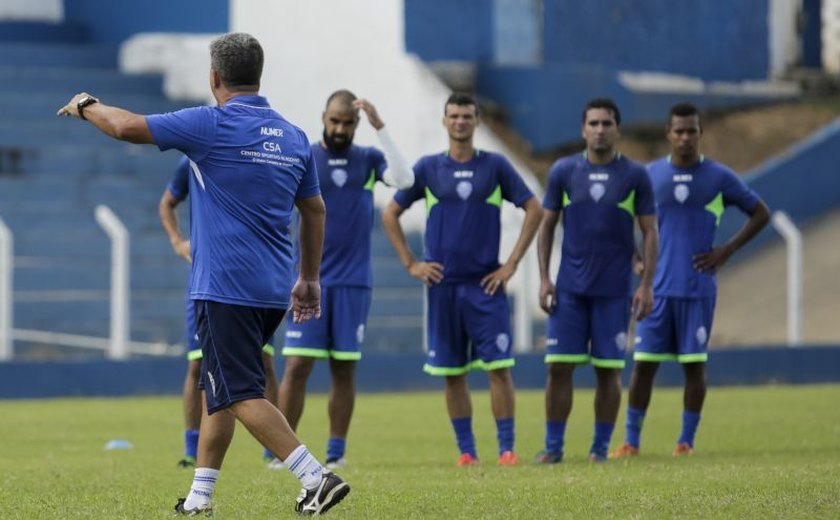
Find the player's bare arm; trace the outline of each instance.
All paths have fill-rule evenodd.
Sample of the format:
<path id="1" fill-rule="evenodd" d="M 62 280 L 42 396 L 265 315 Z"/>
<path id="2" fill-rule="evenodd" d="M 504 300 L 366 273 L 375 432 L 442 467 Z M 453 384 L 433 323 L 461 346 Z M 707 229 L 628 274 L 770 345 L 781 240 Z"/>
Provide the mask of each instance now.
<path id="1" fill-rule="evenodd" d="M 644 267 L 639 285 L 633 297 L 632 310 L 634 318 L 638 321 L 652 313 L 654 297 L 652 286 L 659 254 L 659 243 L 657 219 L 656 215 L 642 215 L 637 219 L 643 235 L 643 259 Z"/>
<path id="2" fill-rule="evenodd" d="M 727 243 L 708 252 L 697 254 L 693 256 L 693 265 L 698 271 L 703 272 L 714 273 L 726 263 L 731 255 L 752 239 L 766 226 L 769 221 L 770 215 L 769 208 L 763 201 L 759 201 L 746 223 L 740 229 Z"/>
<path id="3" fill-rule="evenodd" d="M 399 218 L 404 210 L 397 202 L 391 201 L 383 212 L 382 219 L 383 227 L 402 264 L 411 276 L 420 280 L 428 286 L 439 283 L 443 280 L 443 265 L 436 262 L 425 262 L 416 260 L 407 243 Z"/>
<path id="4" fill-rule="evenodd" d="M 481 285 L 487 294 L 492 295 L 500 288 L 506 288 L 506 284 L 515 273 L 522 258 L 533 240 L 542 219 L 542 209 L 536 197 L 531 197 L 522 205 L 525 215 L 518 239 L 507 261 L 498 269 L 481 279 Z"/>
<path id="5" fill-rule="evenodd" d="M 299 240 L 300 244 L 300 273 L 291 293 L 290 309 L 295 323 L 302 323 L 313 318 L 319 318 L 321 313 L 320 302 L 320 265 L 323 247 L 325 228 L 326 211 L 323 198 L 319 195 L 302 199 L 298 199 L 295 204 L 300 214 Z"/>
<path id="6" fill-rule="evenodd" d="M 181 234 L 176 209 L 180 201 L 173 196 L 168 189 L 164 191 L 159 204 L 159 215 L 162 226 L 169 239 L 175 254 L 185 259 L 188 263 L 192 262 L 189 239 L 184 239 Z"/>
<path id="7" fill-rule="evenodd" d="M 78 117 L 87 120 L 105 134 L 116 139 L 137 144 L 154 144 L 154 139 L 147 125 L 145 117 L 119 108 L 105 105 L 89 94 L 83 92 L 76 95 L 63 107 L 58 110 L 57 115 Z"/>
<path id="8" fill-rule="evenodd" d="M 549 267 L 553 246 L 555 232 L 561 213 L 543 208 L 542 218 L 537 237 L 537 244 L 538 262 L 540 277 L 540 283 L 539 300 L 540 306 L 545 312 L 550 314 L 556 305 L 556 286 L 552 281 L 549 271 Z"/>

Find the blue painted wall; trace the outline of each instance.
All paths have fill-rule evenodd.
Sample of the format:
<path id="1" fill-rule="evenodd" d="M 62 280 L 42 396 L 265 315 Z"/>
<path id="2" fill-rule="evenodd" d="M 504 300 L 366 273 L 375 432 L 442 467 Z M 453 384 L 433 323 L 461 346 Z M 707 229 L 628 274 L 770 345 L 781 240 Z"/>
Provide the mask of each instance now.
<path id="1" fill-rule="evenodd" d="M 20 362 L 0 363 L 0 399 L 29 398 L 154 395 L 177 395 L 181 393 L 186 364 L 184 359 L 141 359 L 124 362 L 104 361 L 72 362 Z M 757 348 L 713 351 L 708 366 L 709 385 L 802 384 L 840 382 L 840 346 L 790 348 Z M 443 378 L 429 376 L 422 372 L 424 357 L 420 355 L 374 355 L 366 356 L 357 369 L 358 390 L 364 392 L 438 390 L 443 388 Z M 541 354 L 520 355 L 512 372 L 518 389 L 544 389 L 546 368 Z M 656 384 L 660 386 L 681 386 L 684 381 L 680 367 L 674 363 L 664 363 L 657 376 Z M 326 392 L 330 386 L 327 363 L 318 363 L 307 388 L 313 392 Z M 593 388 L 595 380 L 591 367 L 583 367 L 575 372 L 575 386 Z M 470 387 L 480 389 L 487 389 L 487 377 L 481 373 L 470 374 Z M 633 362 L 629 362 L 623 374 L 625 388 L 628 382 Z"/>
<path id="2" fill-rule="evenodd" d="M 493 56 L 492 31 L 492 3 L 484 0 L 405 0 L 405 30 L 406 50 L 417 55 L 425 61 L 452 60 L 481 62 L 491 60 Z"/>
<path id="3" fill-rule="evenodd" d="M 66 22 L 85 24 L 92 42 L 118 44 L 137 32 L 185 32 L 214 33 L 227 32 L 229 25 L 229 0 L 145 0 L 141 2 L 130 2 L 107 0 L 64 0 L 64 13 Z"/>
<path id="4" fill-rule="evenodd" d="M 768 0 L 760 0 L 676 2 L 672 0 L 544 0 L 544 58 L 546 63 L 593 63 L 609 68 L 623 70 L 663 71 L 699 77 L 705 80 L 737 80 L 766 78 L 769 70 L 768 17 Z"/>
<path id="5" fill-rule="evenodd" d="M 840 206 L 840 177 L 834 167 L 840 145 L 840 118 L 783 154 L 746 175 L 745 180 L 765 200 L 772 211 L 783 210 L 799 225 L 807 223 L 825 212 Z M 726 240 L 738 230 L 746 218 L 734 210 L 725 212 L 718 234 L 719 242 Z M 754 241 L 747 245 L 746 250 L 754 249 L 772 239 L 778 239 L 778 235 L 769 225 Z"/>

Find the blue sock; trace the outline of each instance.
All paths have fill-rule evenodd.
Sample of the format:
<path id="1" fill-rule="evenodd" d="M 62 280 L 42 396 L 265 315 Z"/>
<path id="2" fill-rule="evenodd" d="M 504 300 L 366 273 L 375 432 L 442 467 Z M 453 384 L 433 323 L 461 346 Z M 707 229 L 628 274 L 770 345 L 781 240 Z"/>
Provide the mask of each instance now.
<path id="1" fill-rule="evenodd" d="M 263 459 L 266 461 L 270 461 L 274 459 L 275 457 L 273 453 L 268 449 L 264 447 L 263 455 Z"/>
<path id="2" fill-rule="evenodd" d="M 638 449 L 640 445 L 640 438 L 646 411 L 644 410 L 628 407 L 627 411 L 626 426 L 626 443 Z"/>
<path id="3" fill-rule="evenodd" d="M 496 420 L 497 430 L 497 437 L 500 455 L 507 451 L 513 451 L 514 447 L 514 441 L 515 437 L 514 432 L 514 418 L 499 419 Z"/>
<path id="4" fill-rule="evenodd" d="M 686 443 L 693 448 L 695 434 L 700 421 L 701 415 L 698 413 L 688 411 L 684 411 L 682 417 L 682 431 L 678 441 L 678 443 Z"/>
<path id="5" fill-rule="evenodd" d="M 600 458 L 606 458 L 609 448 L 611 437 L 614 427 L 614 423 L 595 422 L 595 428 L 594 437 L 590 453 L 596 455 Z"/>
<path id="6" fill-rule="evenodd" d="M 471 420 L 471 416 L 466 417 L 451 419 L 451 422 L 456 435 L 456 439 L 458 447 L 461 453 L 468 453 L 477 459 L 477 454 L 475 445 L 475 441 L 472 429 Z"/>
<path id="7" fill-rule="evenodd" d="M 195 461 L 197 454 L 197 450 L 199 435 L 199 430 L 187 429 L 189 430 L 185 430 L 185 458 Z"/>
<path id="8" fill-rule="evenodd" d="M 566 429 L 566 421 L 549 421 L 546 421 L 545 452 L 563 455 L 565 427 Z"/>
<path id="9" fill-rule="evenodd" d="M 327 449 L 326 461 L 332 462 L 341 458 L 344 457 L 346 446 L 346 439 L 334 437 L 330 437 L 328 440 Z"/>

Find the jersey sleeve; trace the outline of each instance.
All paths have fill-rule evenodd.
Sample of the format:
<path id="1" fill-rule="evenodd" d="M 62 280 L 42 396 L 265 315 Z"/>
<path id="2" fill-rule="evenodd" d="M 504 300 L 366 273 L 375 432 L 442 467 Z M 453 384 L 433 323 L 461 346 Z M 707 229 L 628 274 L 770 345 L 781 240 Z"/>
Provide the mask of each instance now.
<path id="1" fill-rule="evenodd" d="M 160 150 L 178 149 L 193 160 L 198 161 L 205 157 L 213 144 L 217 128 L 217 113 L 212 107 L 193 107 L 173 112 L 146 116 L 146 121 L 155 142 Z"/>
<path id="2" fill-rule="evenodd" d="M 394 201 L 404 209 L 410 207 L 415 201 L 425 197 L 425 190 L 427 174 L 428 161 L 422 158 L 416 162 L 413 168 L 415 175 L 415 181 L 411 188 L 404 190 L 397 191 L 394 197 Z"/>
<path id="3" fill-rule="evenodd" d="M 318 178 L 317 166 L 310 146 L 306 146 L 302 149 L 306 150 L 304 163 L 305 171 L 301 179 L 296 195 L 296 199 L 302 199 L 316 196 L 320 194 L 320 188 Z M 303 141 L 306 142 L 305 135 Z"/>
<path id="4" fill-rule="evenodd" d="M 562 211 L 563 207 L 564 189 L 563 179 L 564 175 L 563 163 L 557 160 L 551 168 L 548 175 L 548 179 L 545 194 L 543 200 L 543 208 L 553 211 L 558 212 Z"/>
<path id="5" fill-rule="evenodd" d="M 181 158 L 172 178 L 167 187 L 167 189 L 172 196 L 178 201 L 182 201 L 186 199 L 189 193 L 189 182 L 190 168 L 189 159 L 185 156 Z"/>
<path id="6" fill-rule="evenodd" d="M 374 171 L 375 179 L 380 182 L 383 182 L 383 175 L 388 166 L 383 152 L 371 146 L 368 153 L 369 168 Z"/>
<path id="7" fill-rule="evenodd" d="M 655 200 L 651 180 L 646 167 L 639 165 L 637 172 L 637 182 L 635 191 L 634 210 L 636 216 L 644 216 L 655 215 L 656 209 Z"/>
<path id="8" fill-rule="evenodd" d="M 499 180 L 501 187 L 502 197 L 511 202 L 519 208 L 534 195 L 524 181 L 508 160 L 508 159 L 502 156 L 498 156 L 498 164 Z"/>
<path id="9" fill-rule="evenodd" d="M 725 169 L 722 191 L 725 206 L 734 205 L 746 213 L 751 213 L 757 206 L 759 199 L 758 195 L 744 183 L 742 179 L 732 170 Z"/>

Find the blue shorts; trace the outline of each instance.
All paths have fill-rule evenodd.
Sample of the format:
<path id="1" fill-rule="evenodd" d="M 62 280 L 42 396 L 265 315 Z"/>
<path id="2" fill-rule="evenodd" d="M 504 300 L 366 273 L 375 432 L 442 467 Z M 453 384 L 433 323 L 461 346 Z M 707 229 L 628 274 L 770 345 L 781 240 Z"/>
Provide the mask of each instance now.
<path id="1" fill-rule="evenodd" d="M 423 370 L 429 374 L 447 376 L 464 374 L 471 369 L 494 370 L 513 366 L 510 318 L 510 309 L 507 295 L 502 291 L 498 291 L 492 296 L 486 295 L 479 281 L 460 283 L 439 283 L 428 288 L 428 358 Z"/>
<path id="2" fill-rule="evenodd" d="M 708 358 L 707 348 L 714 314 L 715 296 L 700 298 L 692 298 L 662 297 L 656 298 L 652 313 L 639 323 L 636 330 L 636 348 L 633 360 L 658 362 L 665 361 L 676 361 L 683 363 L 706 362 Z"/>
<path id="3" fill-rule="evenodd" d="M 272 336 L 285 315 L 285 309 L 251 307 L 228 304 L 205 300 L 196 300 L 197 326 L 198 339 L 203 353 L 200 386 L 205 391 L 208 413 L 213 413 L 241 400 L 264 398 L 265 375 L 262 354 L 262 348 Z"/>
<path id="4" fill-rule="evenodd" d="M 187 334 L 188 344 L 187 359 L 190 361 L 200 361 L 203 356 L 201 348 L 198 341 L 198 336 L 196 330 L 196 319 L 195 304 L 194 300 L 188 298 L 186 307 L 187 319 Z M 275 354 L 275 349 L 271 344 L 267 343 L 263 346 L 263 352 L 273 357 Z"/>
<path id="5" fill-rule="evenodd" d="M 625 354 L 627 346 L 627 333 L 630 311 L 630 298 L 615 298 L 592 297 L 559 291 L 557 304 L 548 319 L 546 363 L 590 363 L 596 367 L 622 369 L 625 365 Z"/>
<path id="6" fill-rule="evenodd" d="M 364 338 L 366 323 L 371 304 L 371 289 L 364 287 L 337 287 L 324 287 L 322 294 L 322 313 L 320 318 L 307 321 L 302 324 L 296 324 L 291 321 L 286 325 L 285 345 L 281 353 L 285 356 L 298 356 L 325 359 L 329 357 L 344 361 L 358 361 L 361 357 L 361 348 Z"/>

